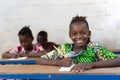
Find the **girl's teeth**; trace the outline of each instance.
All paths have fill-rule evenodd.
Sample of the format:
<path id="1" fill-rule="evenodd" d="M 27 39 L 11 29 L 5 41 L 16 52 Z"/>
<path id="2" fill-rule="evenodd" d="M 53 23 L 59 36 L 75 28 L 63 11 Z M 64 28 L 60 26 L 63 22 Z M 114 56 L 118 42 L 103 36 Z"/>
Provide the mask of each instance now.
<path id="1" fill-rule="evenodd" d="M 81 41 L 76 41 L 79 42 L 83 42 Z"/>

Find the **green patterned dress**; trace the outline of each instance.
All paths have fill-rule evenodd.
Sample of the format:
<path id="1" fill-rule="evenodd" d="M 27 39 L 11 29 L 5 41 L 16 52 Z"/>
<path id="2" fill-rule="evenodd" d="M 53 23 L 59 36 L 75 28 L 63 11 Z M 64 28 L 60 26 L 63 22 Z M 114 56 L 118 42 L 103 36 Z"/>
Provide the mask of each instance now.
<path id="1" fill-rule="evenodd" d="M 62 58 L 67 57 L 69 57 L 70 54 L 73 53 L 76 55 L 77 54 L 79 54 L 73 58 L 72 57 L 73 63 L 77 64 L 78 63 L 88 63 L 95 62 L 101 60 L 108 60 L 113 59 L 117 57 L 117 55 L 116 55 L 110 51 L 108 50 L 99 43 L 96 43 L 90 42 L 85 50 L 84 50 L 79 53 L 76 53 L 72 52 L 72 46 L 73 48 L 72 44 L 66 43 L 62 45 L 58 46 L 59 47 L 54 49 L 57 49 L 50 52 L 45 55 L 41 56 L 44 58 L 51 59 L 53 60 Z"/>

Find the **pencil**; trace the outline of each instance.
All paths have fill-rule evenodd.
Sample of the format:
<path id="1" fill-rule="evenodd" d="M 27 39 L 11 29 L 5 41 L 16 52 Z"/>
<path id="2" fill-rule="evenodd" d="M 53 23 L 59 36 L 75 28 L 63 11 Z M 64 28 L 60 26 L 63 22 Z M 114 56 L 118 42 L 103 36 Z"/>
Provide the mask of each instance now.
<path id="1" fill-rule="evenodd" d="M 15 56 L 19 57 L 19 54 L 16 53 L 16 51 L 14 51 Z"/>
<path id="2" fill-rule="evenodd" d="M 61 55 L 65 57 L 65 56 L 62 52 L 61 50 L 54 46 L 53 46 Z"/>

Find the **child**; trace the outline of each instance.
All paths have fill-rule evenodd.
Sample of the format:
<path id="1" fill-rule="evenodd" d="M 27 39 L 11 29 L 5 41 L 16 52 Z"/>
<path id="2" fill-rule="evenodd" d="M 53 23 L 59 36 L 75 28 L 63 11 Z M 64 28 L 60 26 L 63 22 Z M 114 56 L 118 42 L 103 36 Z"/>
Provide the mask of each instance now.
<path id="1" fill-rule="evenodd" d="M 71 71 L 76 72 L 78 72 L 94 68 L 98 68 L 111 67 L 116 67 L 120 66 L 120 58 L 118 58 L 115 54 L 111 52 L 101 45 L 102 44 L 90 42 L 91 31 L 89 29 L 89 25 L 85 18 L 85 17 L 74 16 L 70 24 L 69 31 L 69 36 L 73 42 L 73 44 L 70 44 L 66 43 L 62 45 L 57 48 L 55 47 L 56 50 L 51 51 L 51 52 L 44 55 L 38 61 L 37 59 L 37 64 L 51 65 L 62 66 L 69 66 L 74 63 L 75 64 L 77 64 L 73 67 L 72 67 Z M 44 58 L 46 59 L 43 59 Z"/>
<path id="2" fill-rule="evenodd" d="M 26 26 L 22 28 L 18 33 L 18 34 L 20 45 L 16 47 L 15 48 L 8 51 L 3 54 L 2 55 L 3 58 L 20 57 L 24 56 L 33 57 L 40 57 L 41 55 L 41 53 L 39 53 L 43 50 L 42 46 L 38 45 L 40 46 L 33 44 L 32 43 L 33 39 L 34 40 L 33 34 L 32 36 L 32 32 L 29 27 L 30 26 Z"/>
<path id="3" fill-rule="evenodd" d="M 45 49 L 44 50 L 48 52 L 54 49 L 53 45 L 54 46 L 57 46 L 57 44 L 53 42 L 48 42 L 48 35 L 46 31 L 40 31 L 37 35 L 37 43 L 41 45 L 43 45 L 41 46 Z"/>

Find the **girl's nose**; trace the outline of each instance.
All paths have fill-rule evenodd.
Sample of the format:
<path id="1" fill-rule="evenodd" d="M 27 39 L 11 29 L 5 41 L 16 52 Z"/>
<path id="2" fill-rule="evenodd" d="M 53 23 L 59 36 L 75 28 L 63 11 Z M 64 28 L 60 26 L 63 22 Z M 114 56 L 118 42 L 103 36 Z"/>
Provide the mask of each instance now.
<path id="1" fill-rule="evenodd" d="M 25 46 L 25 43 L 22 43 L 22 46 Z"/>
<path id="2" fill-rule="evenodd" d="M 77 36 L 77 38 L 81 38 L 81 34 L 77 34 L 76 38 Z"/>

